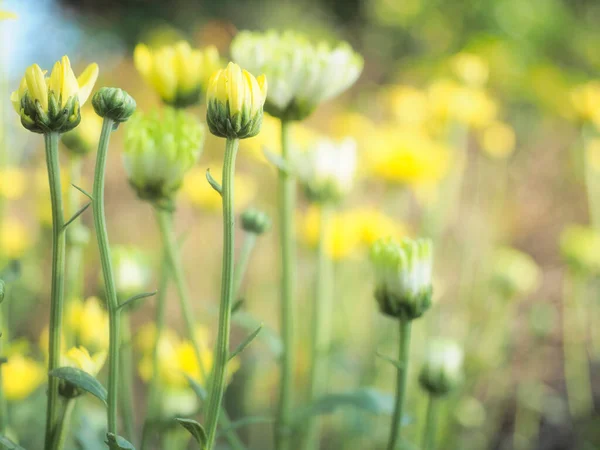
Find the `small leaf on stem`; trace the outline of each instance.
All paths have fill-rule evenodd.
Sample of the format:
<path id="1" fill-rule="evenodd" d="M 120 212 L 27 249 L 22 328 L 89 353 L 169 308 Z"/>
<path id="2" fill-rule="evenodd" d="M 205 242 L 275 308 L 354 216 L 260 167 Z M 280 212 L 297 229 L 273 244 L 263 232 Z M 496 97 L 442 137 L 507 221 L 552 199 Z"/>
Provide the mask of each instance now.
<path id="1" fill-rule="evenodd" d="M 195 421 L 196 420 L 181 418 L 174 419 L 189 432 L 199 444 L 201 449 L 203 450 L 206 448 L 207 438 L 206 432 L 202 426 L 202 425 Z"/>
<path id="2" fill-rule="evenodd" d="M 91 201 L 85 205 L 78 210 L 63 226 L 63 229 L 65 229 L 82 214 L 87 210 L 92 203 Z"/>
<path id="3" fill-rule="evenodd" d="M 245 340 L 241 342 L 238 346 L 229 356 L 229 360 L 233 359 L 233 358 L 239 354 L 254 340 L 261 330 L 263 326 L 262 322 L 257 329 L 248 336 Z"/>
<path id="4" fill-rule="evenodd" d="M 73 187 L 82 193 L 86 196 L 91 200 L 93 201 L 94 200 L 91 194 L 90 194 L 82 188 L 77 186 L 74 184 L 72 184 Z"/>
<path id="5" fill-rule="evenodd" d="M 50 371 L 50 375 L 63 380 L 93 395 L 99 399 L 104 403 L 107 404 L 107 391 L 99 381 L 91 375 L 84 371 L 73 367 L 61 367 Z"/>
<path id="6" fill-rule="evenodd" d="M 130 298 L 124 302 L 120 304 L 117 308 L 117 311 L 119 311 L 139 300 L 147 298 L 155 295 L 159 292 L 156 290 L 152 292 L 138 294 Z"/>
<path id="7" fill-rule="evenodd" d="M 109 432 L 106 436 L 108 438 L 105 442 L 108 446 L 110 450 L 135 450 L 135 447 L 128 441 L 122 437 Z"/>
<path id="8" fill-rule="evenodd" d="M 207 180 L 211 186 L 215 191 L 221 195 L 222 195 L 222 188 L 220 184 L 213 178 L 210 172 L 210 171 L 209 167 L 206 172 L 206 176 Z"/>

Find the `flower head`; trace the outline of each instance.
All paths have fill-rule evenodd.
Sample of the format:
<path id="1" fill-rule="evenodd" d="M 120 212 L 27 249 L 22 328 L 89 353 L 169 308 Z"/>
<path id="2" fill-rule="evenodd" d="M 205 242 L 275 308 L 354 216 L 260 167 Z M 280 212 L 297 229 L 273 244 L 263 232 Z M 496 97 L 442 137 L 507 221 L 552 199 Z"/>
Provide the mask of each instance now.
<path id="1" fill-rule="evenodd" d="M 96 148 L 99 141 L 102 125 L 102 119 L 87 107 L 81 114 L 81 121 L 78 127 L 68 132 L 61 135 L 61 140 L 66 148 L 74 155 L 81 156 L 87 154 Z"/>
<path id="2" fill-rule="evenodd" d="M 80 121 L 80 109 L 89 97 L 98 75 L 98 66 L 94 64 L 89 65 L 77 79 L 66 55 L 60 61 L 56 62 L 49 78 L 45 76 L 46 72 L 41 69 L 36 63 L 27 69 L 18 89 L 11 94 L 11 101 L 16 112 L 20 115 L 22 125 L 29 130 L 37 133 L 60 132 L 66 132 L 76 127 Z"/>
<path id="3" fill-rule="evenodd" d="M 239 33 L 233 41 L 231 49 L 234 61 L 253 72 L 266 74 L 270 87 L 265 108 L 268 113 L 281 119 L 296 120 L 304 119 L 321 103 L 338 95 L 347 89 L 358 79 L 364 64 L 363 58 L 352 50 L 348 43 L 342 42 L 332 46 L 325 42 L 312 43 L 303 35 L 290 31 L 281 33 L 272 30 L 264 33 L 246 31 Z"/>
<path id="4" fill-rule="evenodd" d="M 164 46 L 154 50 L 141 43 L 137 45 L 134 51 L 134 62 L 137 69 L 146 83 L 152 87 L 166 104 L 179 108 L 184 108 L 199 103 L 202 91 L 206 89 L 208 80 L 213 72 L 218 69 L 220 64 L 218 51 L 213 45 L 202 49 L 194 49 L 185 41 L 180 41 L 172 45 Z"/>
<path id="5" fill-rule="evenodd" d="M 123 246 L 114 246 L 111 251 L 117 294 L 121 302 L 125 302 L 128 298 L 141 293 L 147 288 L 151 278 L 151 270 L 149 263 L 148 255 L 139 248 Z"/>
<path id="6" fill-rule="evenodd" d="M 163 207 L 172 208 L 175 195 L 182 184 L 185 175 L 197 161 L 201 153 L 204 140 L 204 127 L 193 117 L 182 111 L 167 108 L 160 113 L 156 112 L 149 114 L 139 113 L 133 116 L 127 128 L 125 139 L 124 164 L 131 185 L 136 191 L 139 197 Z"/>
<path id="7" fill-rule="evenodd" d="M 309 199 L 318 202 L 337 202 L 350 191 L 353 185 L 357 164 L 356 144 L 354 140 L 347 138 L 339 142 L 332 141 L 328 139 L 320 139 L 312 146 L 310 150 L 302 154 L 299 159 L 297 165 L 299 176 Z"/>
<path id="8" fill-rule="evenodd" d="M 600 274 L 600 233 L 596 230 L 592 228 L 579 225 L 570 225 L 561 233 L 560 242 L 560 248 L 563 258 L 573 271 L 593 274 Z"/>
<path id="9" fill-rule="evenodd" d="M 376 284 L 375 295 L 382 313 L 395 317 L 412 320 L 421 316 L 431 306 L 432 288 L 432 242 L 428 239 L 405 239 L 399 242 L 390 238 L 383 238 L 375 242 L 371 247 L 370 258 L 375 271 Z"/>
<path id="10" fill-rule="evenodd" d="M 464 357 L 462 348 L 452 341 L 441 339 L 435 339 L 428 347 L 423 365 L 420 371 L 419 380 L 421 387 L 431 395 L 438 396 L 446 395 L 460 383 L 463 377 L 463 361 Z"/>
<path id="11" fill-rule="evenodd" d="M 246 231 L 258 235 L 262 234 L 266 232 L 271 228 L 272 222 L 269 216 L 264 212 L 255 208 L 249 208 L 243 212 L 241 216 L 242 228 Z"/>
<path id="12" fill-rule="evenodd" d="M 509 157 L 514 151 L 516 138 L 514 130 L 508 125 L 498 121 L 494 121 L 481 130 L 480 139 L 481 148 L 485 154 L 494 159 L 501 159 Z"/>
<path id="13" fill-rule="evenodd" d="M 72 347 L 62 357 L 61 362 L 61 366 L 66 367 L 72 367 L 80 370 L 94 377 L 100 372 L 107 358 L 107 351 L 101 351 L 91 355 L 85 347 Z M 59 391 L 62 396 L 68 398 L 75 398 L 85 393 L 79 387 L 65 380 L 61 380 L 59 387 Z"/>
<path id="14" fill-rule="evenodd" d="M 127 121 L 134 113 L 137 107 L 136 102 L 127 92 L 122 89 L 113 87 L 102 87 L 94 96 L 92 100 L 93 107 L 97 115 L 105 119 L 109 119 L 115 122 L 115 125 Z"/>
<path id="15" fill-rule="evenodd" d="M 353 218 L 349 213 L 341 212 L 333 215 L 323 235 L 325 251 L 330 258 L 337 261 L 347 259 L 353 256 L 360 249 L 361 243 L 361 234 L 360 223 Z M 320 216 L 321 212 L 319 207 L 313 205 L 303 214 L 301 227 L 303 240 L 312 247 L 316 247 L 319 243 L 320 235 Z"/>
<path id="16" fill-rule="evenodd" d="M 222 137 L 243 139 L 252 137 L 258 134 L 262 125 L 263 109 L 267 93 L 267 80 L 265 76 L 261 75 L 255 78 L 250 72 L 242 69 L 236 64 L 230 62 L 226 69 L 219 70 L 210 77 L 207 93 L 207 121 L 210 131 L 217 136 Z"/>
<path id="17" fill-rule="evenodd" d="M 451 66 L 453 71 L 460 80 L 467 85 L 476 86 L 482 86 L 487 82 L 489 74 L 489 68 L 485 61 L 484 61 L 477 55 L 465 52 L 460 52 L 451 59 Z"/>
<path id="18" fill-rule="evenodd" d="M 600 81 L 591 81 L 584 84 L 578 85 L 571 90 L 570 96 L 573 113 L 576 120 L 581 123 L 588 123 L 590 122 L 600 126 Z"/>
<path id="19" fill-rule="evenodd" d="M 509 297 L 516 295 L 526 295 L 531 293 L 539 286 L 541 275 L 540 268 L 531 256 L 516 249 L 507 247 L 502 247 L 495 251 L 492 275 L 492 281 L 502 293 Z"/>
<path id="20" fill-rule="evenodd" d="M 109 341 L 109 321 L 107 311 L 102 305 L 99 299 L 95 297 L 89 297 L 83 302 L 77 299 L 73 299 L 69 304 L 66 316 L 66 323 L 77 345 L 82 345 L 89 349 L 98 351 L 108 349 Z"/>
<path id="21" fill-rule="evenodd" d="M 19 354 L 15 354 L 8 357 L 8 360 L 2 366 L 2 389 L 8 401 L 17 401 L 22 400 L 27 397 L 42 384 L 46 376 L 46 372 L 43 366 L 31 358 Z"/>

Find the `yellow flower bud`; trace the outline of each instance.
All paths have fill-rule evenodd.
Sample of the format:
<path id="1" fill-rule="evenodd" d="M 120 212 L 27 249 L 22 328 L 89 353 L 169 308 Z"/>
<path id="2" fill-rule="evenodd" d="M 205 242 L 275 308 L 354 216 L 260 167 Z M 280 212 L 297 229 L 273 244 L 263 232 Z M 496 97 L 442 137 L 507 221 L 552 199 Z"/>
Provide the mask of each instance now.
<path id="1" fill-rule="evenodd" d="M 240 139 L 252 137 L 258 134 L 262 125 L 263 109 L 267 92 L 267 78 L 263 75 L 256 78 L 247 71 L 242 69 L 237 65 L 230 62 L 227 67 L 214 73 L 209 81 L 207 96 L 207 121 L 210 131 L 217 136 L 235 139 Z"/>

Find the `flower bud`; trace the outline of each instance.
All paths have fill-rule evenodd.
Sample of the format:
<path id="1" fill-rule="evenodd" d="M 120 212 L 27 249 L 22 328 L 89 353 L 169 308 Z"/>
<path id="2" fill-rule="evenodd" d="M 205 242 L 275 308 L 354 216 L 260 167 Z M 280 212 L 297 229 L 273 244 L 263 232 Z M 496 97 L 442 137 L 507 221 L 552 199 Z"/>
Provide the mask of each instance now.
<path id="1" fill-rule="evenodd" d="M 262 124 L 263 108 L 267 92 L 267 81 L 264 75 L 255 78 L 251 73 L 230 62 L 226 69 L 220 70 L 214 73 L 208 83 L 207 98 L 207 122 L 210 132 L 217 136 L 233 139 L 241 139 L 253 137 L 259 133 Z"/>
<path id="2" fill-rule="evenodd" d="M 259 235 L 267 231 L 271 228 L 272 223 L 270 217 L 266 213 L 254 208 L 250 208 L 245 211 L 241 214 L 242 227 L 245 231 Z"/>
<path id="3" fill-rule="evenodd" d="M 312 201 L 320 203 L 337 202 L 343 198 L 352 188 L 357 165 L 356 142 L 348 137 L 339 143 L 326 139 L 317 140 L 312 149 L 302 155 L 299 159 L 297 166 L 299 177 L 308 198 Z"/>
<path id="4" fill-rule="evenodd" d="M 431 395 L 436 396 L 443 396 L 447 394 L 457 386 L 462 381 L 463 375 L 462 369 L 464 356 L 461 348 L 454 342 L 447 340 L 438 339 L 433 341 L 428 348 L 423 365 L 420 372 L 419 378 L 420 386 Z"/>
<path id="5" fill-rule="evenodd" d="M 96 113 L 101 117 L 110 119 L 117 123 L 125 122 L 132 116 L 136 109 L 136 102 L 127 92 L 119 88 L 115 88 L 103 87 L 95 94 L 92 100 L 92 104 Z"/>
<path id="6" fill-rule="evenodd" d="M 119 300 L 122 302 L 133 296 L 141 293 L 146 290 L 151 278 L 151 270 L 148 261 L 148 257 L 143 251 L 133 247 L 117 246 L 112 248 L 111 253 L 115 278 L 115 283 Z"/>
<path id="7" fill-rule="evenodd" d="M 527 295 L 533 292 L 539 285 L 541 274 L 539 267 L 530 255 L 509 247 L 504 247 L 499 249 L 495 252 L 492 273 L 492 282 L 505 297 L 512 297 L 516 295 Z"/>
<path id="8" fill-rule="evenodd" d="M 370 258 L 375 271 L 376 284 L 375 297 L 382 313 L 394 317 L 407 320 L 413 320 L 421 316 L 431 306 L 432 290 L 432 242 L 428 239 L 405 239 L 399 242 L 389 238 L 377 240 L 371 247 Z"/>
<path id="9" fill-rule="evenodd" d="M 89 97 L 98 75 L 98 66 L 94 64 L 89 65 L 79 77 L 75 77 L 68 57 L 64 55 L 61 61 L 55 63 L 50 77 L 46 79 L 45 72 L 36 63 L 27 69 L 18 89 L 11 94 L 11 101 L 15 110 L 21 118 L 21 122 L 24 127 L 32 132 L 41 133 L 57 132 L 64 133 L 76 127 L 81 120 L 80 109 Z"/>
<path id="10" fill-rule="evenodd" d="M 560 241 L 560 247 L 561 253 L 565 261 L 569 266 L 571 270 L 585 274 L 590 274 L 594 275 L 600 273 L 600 233 L 593 228 L 577 225 L 571 225 L 564 230 L 561 234 Z"/>
<path id="11" fill-rule="evenodd" d="M 201 153 L 204 140 L 204 127 L 192 116 L 181 110 L 175 110 L 171 108 L 166 108 L 160 112 L 145 114 L 139 113 L 133 116 L 127 128 L 125 138 L 124 165 L 131 185 L 136 191 L 140 198 L 155 203 L 158 207 L 172 208 L 175 196 L 183 182 L 184 176 L 196 163 Z"/>
<path id="12" fill-rule="evenodd" d="M 83 371 L 94 377 L 98 374 L 105 362 L 107 355 L 106 351 L 97 352 L 92 356 L 85 347 L 73 347 L 62 357 L 61 366 L 72 367 Z M 77 386 L 64 380 L 61 380 L 59 386 L 59 392 L 61 396 L 70 399 L 75 398 L 85 393 Z"/>

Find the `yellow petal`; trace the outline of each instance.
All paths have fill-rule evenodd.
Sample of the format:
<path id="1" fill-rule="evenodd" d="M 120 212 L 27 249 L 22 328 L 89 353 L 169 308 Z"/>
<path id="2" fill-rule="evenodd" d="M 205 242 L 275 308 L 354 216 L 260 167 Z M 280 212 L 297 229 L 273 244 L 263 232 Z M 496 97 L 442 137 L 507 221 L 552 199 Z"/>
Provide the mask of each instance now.
<path id="1" fill-rule="evenodd" d="M 266 76 L 264 74 L 259 76 L 256 79 L 257 82 L 263 97 L 262 102 L 263 105 L 265 101 L 267 94 L 268 85 Z"/>
<path id="2" fill-rule="evenodd" d="M 153 59 L 152 54 L 149 48 L 144 44 L 139 43 L 135 48 L 134 53 L 134 64 L 136 68 L 145 79 L 148 80 L 149 75 L 152 70 L 153 64 Z"/>
<path id="3" fill-rule="evenodd" d="M 26 78 L 27 88 L 32 99 L 38 101 L 44 111 L 48 111 L 48 89 L 44 75 L 40 67 L 36 64 L 35 64 L 27 68 L 25 76 Z"/>
<path id="4" fill-rule="evenodd" d="M 80 106 L 81 106 L 86 102 L 89 97 L 94 86 L 97 80 L 99 72 L 99 68 L 97 64 L 93 63 L 88 66 L 81 74 L 77 79 L 79 90 L 78 94 L 79 98 Z"/>
<path id="5" fill-rule="evenodd" d="M 20 114 L 21 108 L 21 99 L 25 94 L 27 90 L 27 84 L 26 79 L 24 76 L 21 80 L 19 87 L 17 91 L 13 91 L 10 98 L 13 106 L 16 112 Z"/>

